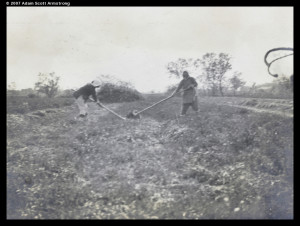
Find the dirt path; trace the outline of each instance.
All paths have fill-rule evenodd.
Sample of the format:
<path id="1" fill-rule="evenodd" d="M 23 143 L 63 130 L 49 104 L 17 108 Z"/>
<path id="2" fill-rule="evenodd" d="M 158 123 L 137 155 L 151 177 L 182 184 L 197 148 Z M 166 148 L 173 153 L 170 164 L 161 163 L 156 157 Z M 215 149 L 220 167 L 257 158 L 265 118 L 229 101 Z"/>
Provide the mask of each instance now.
<path id="1" fill-rule="evenodd" d="M 279 115 L 285 117 L 293 117 L 293 113 L 285 112 L 284 112 L 280 110 L 275 110 L 263 109 L 254 107 L 250 107 L 246 106 L 237 105 L 223 104 L 228 106 L 235 107 L 245 109 L 259 113 L 266 113 Z"/>
<path id="2" fill-rule="evenodd" d="M 259 113 L 266 113 L 278 115 L 285 117 L 293 117 L 293 100 L 278 99 L 274 99 L 252 98 L 244 98 L 222 97 L 209 97 L 207 98 L 203 97 L 205 98 L 200 98 L 200 102 L 208 102 L 215 103 L 220 105 L 224 105 L 245 109 Z"/>

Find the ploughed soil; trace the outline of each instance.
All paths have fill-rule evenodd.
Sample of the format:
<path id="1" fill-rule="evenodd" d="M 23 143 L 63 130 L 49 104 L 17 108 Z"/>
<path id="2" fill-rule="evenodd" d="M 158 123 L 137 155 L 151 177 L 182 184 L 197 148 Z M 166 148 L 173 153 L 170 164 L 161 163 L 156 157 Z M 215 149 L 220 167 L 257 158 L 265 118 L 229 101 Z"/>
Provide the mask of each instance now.
<path id="1" fill-rule="evenodd" d="M 181 101 L 179 97 L 175 97 L 143 113 L 140 119 L 121 120 L 93 103 L 89 103 L 89 116 L 84 119 L 74 119 L 78 112 L 77 105 L 39 110 L 25 114 L 7 114 L 7 219 L 13 219 L 293 219 L 293 102 L 289 100 L 275 100 L 244 98 L 199 98 L 200 111 L 196 114 L 190 108 L 186 117 L 178 117 Z M 106 106 L 124 116 L 133 109 L 140 110 L 163 98 L 163 95 L 149 95 L 144 100 L 127 103 L 107 104 Z"/>

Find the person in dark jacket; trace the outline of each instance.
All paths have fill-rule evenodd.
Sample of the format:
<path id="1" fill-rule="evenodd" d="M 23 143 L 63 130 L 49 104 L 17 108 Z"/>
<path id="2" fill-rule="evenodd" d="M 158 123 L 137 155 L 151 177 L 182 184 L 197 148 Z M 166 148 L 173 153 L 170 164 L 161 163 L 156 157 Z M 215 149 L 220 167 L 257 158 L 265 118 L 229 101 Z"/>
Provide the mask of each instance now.
<path id="1" fill-rule="evenodd" d="M 190 77 L 187 71 L 184 71 L 182 75 L 183 77 L 177 88 L 171 95 L 173 96 L 181 89 L 185 90 L 183 93 L 182 98 L 182 102 L 181 115 L 179 116 L 184 116 L 186 113 L 189 107 L 191 106 L 194 111 L 198 112 L 198 102 L 196 88 L 198 85 L 196 81 L 193 77 Z"/>
<path id="2" fill-rule="evenodd" d="M 94 101 L 101 104 L 97 97 L 96 92 L 96 88 L 100 87 L 100 82 L 97 80 L 95 80 L 90 83 L 87 84 L 79 89 L 73 93 L 73 95 L 75 98 L 80 112 L 79 113 L 79 117 L 86 117 L 88 113 L 87 110 L 88 110 L 87 101 L 91 95 L 94 100 Z"/>

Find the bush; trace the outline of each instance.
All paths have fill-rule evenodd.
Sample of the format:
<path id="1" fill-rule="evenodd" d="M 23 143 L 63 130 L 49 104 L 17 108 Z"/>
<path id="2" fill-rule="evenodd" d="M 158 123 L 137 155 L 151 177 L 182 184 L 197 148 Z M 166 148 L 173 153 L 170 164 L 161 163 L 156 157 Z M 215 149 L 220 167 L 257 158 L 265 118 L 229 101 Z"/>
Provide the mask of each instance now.
<path id="1" fill-rule="evenodd" d="M 32 93 L 31 93 L 26 96 L 29 98 L 33 98 L 37 97 L 37 95 Z"/>
<path id="2" fill-rule="evenodd" d="M 73 98 L 73 96 L 74 90 L 70 89 L 66 89 L 66 90 L 61 91 L 59 97 L 66 98 Z"/>
<path id="3" fill-rule="evenodd" d="M 109 83 L 104 83 L 101 87 L 101 88 L 97 95 L 98 95 L 99 100 L 105 102 L 129 102 L 143 99 L 142 95 L 138 91 L 123 84 L 119 85 L 114 84 L 107 82 Z"/>

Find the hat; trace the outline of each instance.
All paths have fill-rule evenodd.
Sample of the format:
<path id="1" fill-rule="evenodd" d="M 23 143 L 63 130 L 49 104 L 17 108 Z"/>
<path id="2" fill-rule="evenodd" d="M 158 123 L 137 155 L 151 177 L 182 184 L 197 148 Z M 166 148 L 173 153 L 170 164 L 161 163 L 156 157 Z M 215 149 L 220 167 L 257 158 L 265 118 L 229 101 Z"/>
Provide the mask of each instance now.
<path id="1" fill-rule="evenodd" d="M 101 85 L 100 81 L 96 80 L 94 80 L 90 83 L 95 87 L 100 86 Z"/>

